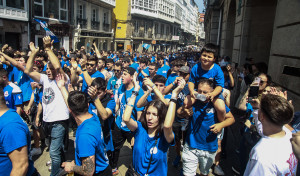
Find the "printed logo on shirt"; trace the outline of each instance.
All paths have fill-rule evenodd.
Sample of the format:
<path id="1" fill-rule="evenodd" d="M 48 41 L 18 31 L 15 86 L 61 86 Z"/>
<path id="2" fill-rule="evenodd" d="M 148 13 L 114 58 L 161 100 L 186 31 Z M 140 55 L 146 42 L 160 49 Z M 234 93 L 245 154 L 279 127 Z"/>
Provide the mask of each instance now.
<path id="1" fill-rule="evenodd" d="M 9 95 L 8 91 L 5 91 L 4 94 L 5 98 L 6 97 Z"/>
<path id="2" fill-rule="evenodd" d="M 156 146 L 155 146 L 151 148 L 150 151 L 151 154 L 156 154 L 158 151 Z"/>
<path id="3" fill-rule="evenodd" d="M 21 99 L 21 96 L 19 94 L 18 99 Z"/>
<path id="4" fill-rule="evenodd" d="M 10 102 L 6 101 L 6 105 L 9 105 L 9 103 Z"/>
<path id="5" fill-rule="evenodd" d="M 207 108 L 206 111 L 207 114 L 212 113 L 214 113 L 214 111 L 215 113 L 214 108 Z"/>
<path id="6" fill-rule="evenodd" d="M 297 168 L 297 160 L 294 154 L 292 153 L 291 152 L 289 159 L 286 161 L 289 165 L 289 173 L 286 173 L 285 176 L 291 176 L 295 175 Z"/>
<path id="7" fill-rule="evenodd" d="M 162 71 L 162 73 L 167 73 L 167 71 Z"/>
<path id="8" fill-rule="evenodd" d="M 48 88 L 46 88 L 43 94 L 43 103 L 48 104 L 52 103 L 55 97 L 55 94 L 52 88 L 50 87 Z"/>

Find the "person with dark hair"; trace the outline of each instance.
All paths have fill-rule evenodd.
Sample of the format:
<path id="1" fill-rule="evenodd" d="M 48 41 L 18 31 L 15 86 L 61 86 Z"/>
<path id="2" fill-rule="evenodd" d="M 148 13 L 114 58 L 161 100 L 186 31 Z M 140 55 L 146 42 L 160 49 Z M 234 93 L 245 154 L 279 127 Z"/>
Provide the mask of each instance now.
<path id="1" fill-rule="evenodd" d="M 15 110 L 11 109 L 6 106 L 5 94 L 1 85 L 0 88 L 0 176 L 18 175 L 22 175 L 31 176 L 38 173 L 35 168 L 32 161 L 29 156 L 31 143 L 30 134 L 29 130 L 26 123 L 22 119 L 19 114 L 17 114 Z"/>
<path id="2" fill-rule="evenodd" d="M 157 70 L 158 68 L 156 63 L 150 63 L 148 66 L 149 74 L 151 81 L 153 78 L 157 73 Z"/>
<path id="3" fill-rule="evenodd" d="M 8 80 L 8 75 L 7 71 L 3 68 L 0 68 L 0 86 L 4 87 L 3 88 L 5 101 L 8 108 L 16 110 L 16 111 L 20 116 L 21 114 L 21 110 L 23 102 L 22 93 L 21 88 L 16 85 Z"/>
<path id="4" fill-rule="evenodd" d="M 166 79 L 167 77 L 167 73 L 170 69 L 170 66 L 169 66 L 165 64 L 164 63 L 164 59 L 160 54 L 157 59 L 157 64 L 158 62 L 159 67 L 157 71 L 157 75 L 161 75 L 165 77 Z"/>
<path id="5" fill-rule="evenodd" d="M 168 71 L 171 71 L 169 77 L 168 75 L 166 83 L 165 85 L 167 86 L 165 90 L 164 89 L 164 94 L 168 94 L 171 90 L 172 86 L 175 86 L 178 80 L 178 79 L 182 79 L 178 76 L 179 69 L 183 66 L 184 66 L 184 61 L 180 59 L 175 59 L 177 60 L 172 61 L 172 68 Z M 167 87 L 169 86 L 170 88 Z"/>
<path id="6" fill-rule="evenodd" d="M 108 93 L 115 96 L 115 101 L 116 99 L 116 92 L 120 87 L 122 84 L 122 79 L 121 77 L 123 68 L 122 67 L 122 63 L 116 63 L 113 69 L 114 75 L 108 82 L 107 87 L 107 93 Z"/>
<path id="7" fill-rule="evenodd" d="M 125 57 L 122 61 L 122 67 L 125 68 L 129 67 L 131 64 L 131 62 L 130 57 Z"/>
<path id="8" fill-rule="evenodd" d="M 172 130 L 172 124 L 174 120 L 175 115 L 176 103 L 178 94 L 185 85 L 184 81 L 179 83 L 177 88 L 174 89 L 172 93 L 172 97 L 170 101 L 168 111 L 166 105 L 162 101 L 158 100 L 153 101 L 146 107 L 141 116 L 141 122 L 135 121 L 131 118 L 131 115 L 136 98 L 137 98 L 135 94 L 132 95 L 127 105 L 124 113 L 123 120 L 131 131 L 133 132 L 135 139 L 135 145 L 133 149 L 133 167 L 136 172 L 141 175 L 167 175 L 168 168 L 167 165 L 167 153 L 169 146 L 174 145 L 174 134 Z M 140 88 L 139 84 L 135 79 L 134 81 L 135 89 L 137 92 Z"/>
<path id="9" fill-rule="evenodd" d="M 63 153 L 64 139 L 67 139 L 68 135 L 67 131 L 68 127 L 67 123 L 69 118 L 69 113 L 68 108 L 64 101 L 63 97 L 56 83 L 55 78 L 59 73 L 64 75 L 66 82 L 69 82 L 69 78 L 64 72 L 57 57 L 51 49 L 52 45 L 51 38 L 48 36 L 43 38 L 44 47 L 50 61 L 48 62 L 46 74 L 42 74 L 38 72 L 33 72 L 32 70 L 35 56 L 38 52 L 38 48 L 35 48 L 32 42 L 30 44 L 31 54 L 29 58 L 24 72 L 32 78 L 36 82 L 43 85 L 43 95 L 42 99 L 43 113 L 43 128 L 45 132 L 45 136 L 50 138 L 50 145 L 49 150 L 51 161 L 51 175 L 57 175 L 61 170 L 61 165 Z M 69 85 L 67 83 L 65 86 Z"/>
<path id="10" fill-rule="evenodd" d="M 106 81 L 107 79 L 107 82 L 110 78 L 108 74 L 107 76 L 108 72 L 105 68 L 106 64 L 106 59 L 107 59 L 105 55 L 104 57 L 103 57 L 99 59 L 98 58 L 97 70 L 100 71 L 104 76 Z"/>
<path id="11" fill-rule="evenodd" d="M 258 119 L 262 126 L 262 137 L 259 142 L 255 145 L 251 151 L 249 160 L 244 174 L 245 176 L 268 175 L 296 175 L 297 160 L 293 152 L 290 140 L 292 136 L 291 132 L 287 129 L 284 125 L 289 123 L 293 117 L 294 109 L 292 105 L 284 98 L 277 95 L 267 94 L 262 97 L 260 103 L 256 99 L 252 105 L 254 109 L 258 109 Z"/>
<path id="12" fill-rule="evenodd" d="M 165 86 L 166 78 L 161 75 L 155 75 L 152 81 L 148 78 L 145 78 L 143 82 L 144 85 L 147 86 L 147 90 L 148 89 L 143 96 L 139 99 L 137 103 L 137 107 L 143 107 L 147 105 L 150 102 L 154 100 L 158 99 L 164 103 L 166 105 L 170 104 L 169 103 L 169 99 L 171 98 L 171 95 L 163 95 L 163 90 L 164 92 Z"/>
<path id="13" fill-rule="evenodd" d="M 129 57 L 130 61 L 130 65 L 129 66 L 133 68 L 138 72 L 139 65 L 136 60 L 135 62 L 133 58 L 134 57 Z"/>
<path id="14" fill-rule="evenodd" d="M 114 63 L 113 59 L 107 59 L 106 62 L 106 69 L 110 75 L 109 76 L 108 80 L 112 77 L 114 76 L 113 67 L 114 69 Z"/>
<path id="15" fill-rule="evenodd" d="M 87 63 L 85 65 L 81 65 L 81 68 L 79 68 L 76 62 L 74 63 L 72 63 L 71 74 L 71 81 L 72 85 L 77 85 L 81 82 L 82 82 L 82 86 L 81 91 L 85 93 L 87 93 L 88 86 L 92 83 L 90 81 L 89 84 L 84 76 L 84 74 L 85 72 L 93 78 L 101 77 L 101 78 L 105 79 L 104 75 L 99 71 L 95 68 L 97 68 L 97 58 L 96 60 L 95 56 L 91 56 L 87 59 Z M 81 74 L 78 76 L 77 72 Z"/>
<path id="16" fill-rule="evenodd" d="M 224 119 L 219 117 L 215 118 L 215 109 L 212 102 L 205 98 L 213 91 L 214 85 L 213 81 L 204 78 L 199 80 L 198 88 L 197 93 L 203 96 L 203 99 L 195 99 L 190 95 L 187 96 L 185 100 L 185 105 L 177 110 L 179 115 L 183 113 L 184 109 L 188 109 L 192 107 L 193 114 L 188 125 L 187 130 L 186 139 L 182 154 L 183 166 L 183 175 L 195 175 L 199 163 L 199 168 L 202 175 L 208 175 L 210 169 L 213 164 L 218 147 L 218 143 L 217 134 L 221 132 L 222 129 L 225 122 Z"/>
<path id="17" fill-rule="evenodd" d="M 63 76 L 60 73 L 56 78 L 57 84 L 64 98 L 64 100 L 68 105 L 70 112 L 73 116 L 78 126 L 76 134 L 75 147 L 75 161 L 67 162 L 63 162 L 61 166 L 62 166 L 67 173 L 74 172 L 81 175 L 90 175 L 107 176 L 112 175 L 111 170 L 105 150 L 105 145 L 103 137 L 103 134 L 99 118 L 96 114 L 88 112 L 89 107 L 88 98 L 86 94 L 82 92 L 78 91 L 72 91 L 68 96 L 68 92 L 65 86 L 66 83 Z"/>
<path id="18" fill-rule="evenodd" d="M 141 58 L 139 61 L 138 76 L 138 80 L 140 84 L 141 88 L 142 87 L 143 79 L 150 76 L 149 69 L 147 66 L 148 64 L 148 59 L 145 57 Z"/>

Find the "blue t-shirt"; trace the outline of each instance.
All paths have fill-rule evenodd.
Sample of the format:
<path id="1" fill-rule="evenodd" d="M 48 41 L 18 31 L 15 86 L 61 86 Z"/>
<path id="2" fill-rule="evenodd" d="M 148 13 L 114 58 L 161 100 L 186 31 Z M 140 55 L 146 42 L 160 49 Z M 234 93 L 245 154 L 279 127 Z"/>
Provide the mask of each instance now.
<path id="1" fill-rule="evenodd" d="M 217 151 L 218 147 L 217 138 L 217 134 L 215 134 L 211 131 L 210 130 L 210 126 L 211 126 L 218 122 L 215 118 L 215 110 L 212 103 L 211 102 L 207 103 L 203 103 L 197 100 L 193 105 L 193 115 L 191 119 L 190 117 L 190 121 L 187 130 L 186 141 L 191 148 L 193 148 L 206 151 L 213 152 Z"/>
<path id="2" fill-rule="evenodd" d="M 155 62 L 155 58 L 157 57 L 153 56 L 152 57 L 150 62 L 153 63 Z"/>
<path id="3" fill-rule="evenodd" d="M 134 68 L 138 73 L 138 70 L 139 64 L 135 63 L 133 63 L 128 67 L 130 67 Z"/>
<path id="4" fill-rule="evenodd" d="M 12 169 L 12 165 L 11 161 L 8 156 L 8 153 L 27 145 L 28 149 L 28 154 L 29 156 L 31 143 L 30 133 L 27 125 L 22 119 L 15 111 L 16 110 L 9 109 L 9 110 L 5 112 L 1 117 L 0 115 L 0 169 L 0 175 L 3 176 L 9 176 Z M 28 158 L 29 164 L 27 174 L 27 176 L 31 176 L 35 170 L 34 166 L 32 161 Z"/>
<path id="5" fill-rule="evenodd" d="M 34 101 L 37 105 L 39 103 L 43 95 L 43 88 L 36 88 L 33 90 L 34 96 Z"/>
<path id="6" fill-rule="evenodd" d="M 142 87 L 143 83 L 143 79 L 146 77 L 140 72 L 138 75 L 138 80 L 141 87 Z M 150 73 L 149 75 L 149 71 L 148 67 L 143 70 L 145 74 L 146 73 L 149 77 Z"/>
<path id="7" fill-rule="evenodd" d="M 86 82 L 83 74 L 82 74 L 79 76 L 83 78 L 82 88 L 82 92 L 87 93 L 88 86 Z M 105 81 L 105 78 L 103 74 L 101 72 L 97 71 L 96 72 L 91 75 L 90 74 L 91 78 L 95 78 L 99 77 L 104 79 Z"/>
<path id="8" fill-rule="evenodd" d="M 4 96 L 6 103 L 7 107 L 11 109 L 16 109 L 16 105 L 22 105 L 23 103 L 22 91 L 21 90 L 18 86 L 13 83 L 8 83 L 10 84 L 5 87 L 4 86 L 3 93 L 4 91 Z"/>
<path id="9" fill-rule="evenodd" d="M 224 88 L 228 89 L 229 90 L 233 89 L 232 88 L 230 85 L 230 80 L 228 75 L 227 79 L 224 79 Z"/>
<path id="10" fill-rule="evenodd" d="M 113 77 L 109 79 L 107 86 L 107 90 L 113 90 L 113 94 L 115 94 L 116 91 L 120 88 L 122 84 L 122 81 L 121 76 L 119 80 L 116 76 L 113 76 Z"/>
<path id="11" fill-rule="evenodd" d="M 176 73 L 172 73 L 172 75 L 171 73 L 167 79 L 166 84 L 165 82 L 165 86 L 168 86 L 169 85 L 175 81 L 176 77 L 178 77 L 178 74 Z"/>
<path id="12" fill-rule="evenodd" d="M 144 175 L 146 174 L 148 166 L 151 156 L 151 152 L 153 151 L 152 159 L 150 167 L 148 173 L 150 175 L 156 176 L 161 175 L 166 176 L 167 174 L 168 169 L 167 158 L 167 152 L 170 146 L 173 146 L 175 143 L 175 139 L 171 144 L 167 142 L 164 135 L 162 133 L 159 138 L 155 137 L 149 137 L 148 133 L 147 132 L 143 127 L 141 123 L 142 122 L 137 122 L 138 126 L 136 130 L 137 131 L 134 131 L 135 142 L 133 150 L 133 166 L 134 168 L 139 174 Z M 157 143 L 155 146 L 155 142 L 157 138 Z"/>
<path id="13" fill-rule="evenodd" d="M 134 91 L 134 86 L 132 89 L 128 90 L 126 90 L 124 83 L 119 89 L 117 92 L 117 97 L 119 98 L 120 104 L 120 109 L 119 114 L 116 114 L 117 117 L 115 121 L 119 129 L 126 131 L 130 131 L 127 127 L 124 121 L 123 120 L 123 115 L 128 101 L 132 94 L 133 89 Z M 143 108 L 137 108 L 136 103 L 137 105 L 137 102 L 141 97 L 144 93 L 142 90 L 143 89 L 140 89 L 139 94 L 136 99 L 133 110 L 131 116 L 132 119 L 135 120 L 137 119 L 137 112 L 143 110 Z"/>
<path id="14" fill-rule="evenodd" d="M 158 69 L 156 74 L 159 75 L 161 75 L 165 77 L 166 79 L 167 77 L 167 73 L 170 68 L 168 65 L 164 65 L 163 67 L 159 68 Z"/>
<path id="15" fill-rule="evenodd" d="M 31 84 L 30 83 L 34 81 L 26 74 L 22 71 L 19 71 L 18 76 L 19 77 L 15 77 L 16 79 L 14 80 L 18 83 L 17 84 L 21 89 L 22 90 L 23 102 L 26 102 L 30 100 L 32 92 Z"/>
<path id="16" fill-rule="evenodd" d="M 47 65 L 46 63 L 43 69 L 43 71 L 46 71 L 47 69 Z"/>
<path id="17" fill-rule="evenodd" d="M 71 65 L 68 60 L 64 61 L 63 59 L 61 62 L 61 66 L 63 69 L 65 64 L 67 67 Z"/>
<path id="18" fill-rule="evenodd" d="M 197 87 L 200 79 L 203 78 L 212 79 L 214 82 L 215 86 L 219 86 L 224 87 L 224 75 L 220 67 L 216 64 L 214 64 L 213 68 L 209 70 L 203 70 L 201 66 L 201 63 L 197 63 L 192 69 L 190 75 L 189 82 L 193 82 L 195 84 L 195 88 Z"/>
<path id="19" fill-rule="evenodd" d="M 182 90 L 178 95 L 176 106 L 176 109 L 178 109 L 183 106 L 185 98 L 186 98 L 186 96 L 190 94 L 189 87 L 188 89 L 188 84 L 186 84 Z M 175 119 L 175 121 L 178 122 L 184 122 L 184 118 L 179 118 L 176 114 Z"/>
<path id="20" fill-rule="evenodd" d="M 13 69 L 14 67 L 11 65 L 9 65 L 3 64 L 3 68 L 7 71 L 8 75 L 9 82 L 10 81 L 14 81 L 12 80 L 14 75 L 13 72 L 14 74 Z"/>
<path id="21" fill-rule="evenodd" d="M 104 150 L 105 152 L 110 151 L 114 151 L 113 141 L 112 136 L 111 128 L 113 121 L 114 123 L 115 110 L 116 104 L 114 99 L 112 97 L 107 104 L 105 108 L 107 108 L 111 110 L 112 111 L 112 115 L 107 119 L 103 122 L 102 126 L 107 125 L 109 131 L 109 135 L 106 139 L 106 136 L 104 136 L 104 140 L 105 146 Z M 93 113 L 98 115 L 98 112 L 96 107 L 94 103 L 92 102 L 91 101 L 89 107 L 89 111 L 91 114 Z M 99 119 L 98 117 L 99 122 L 101 123 Z"/>
<path id="22" fill-rule="evenodd" d="M 107 167 L 109 162 L 106 154 L 104 151 L 105 146 L 103 136 L 101 125 L 97 117 L 94 113 L 92 117 L 83 121 L 78 127 L 76 133 L 75 146 L 75 161 L 76 165 L 81 166 L 82 162 L 81 158 L 95 155 L 95 173 L 99 173 L 101 171 L 105 170 Z"/>

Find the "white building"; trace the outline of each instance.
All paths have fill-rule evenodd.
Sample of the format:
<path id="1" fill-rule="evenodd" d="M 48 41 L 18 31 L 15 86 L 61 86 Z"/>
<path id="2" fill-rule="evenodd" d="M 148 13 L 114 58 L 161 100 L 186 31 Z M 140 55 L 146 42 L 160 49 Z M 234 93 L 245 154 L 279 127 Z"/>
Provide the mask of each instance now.
<path id="1" fill-rule="evenodd" d="M 75 25 L 74 33 L 73 48 L 78 50 L 81 46 L 85 46 L 87 51 L 89 52 L 93 41 L 95 41 L 99 50 L 110 50 L 113 41 L 113 37 L 114 33 L 112 29 L 112 10 L 116 4 L 115 0 L 74 0 L 74 21 L 75 19 L 74 27 Z"/>
<path id="2" fill-rule="evenodd" d="M 29 35 L 29 26 L 28 22 L 29 18 L 29 7 L 28 0 L 0 0 L 0 47 L 5 44 L 9 44 L 11 46 L 15 49 L 19 49 L 20 50 L 24 49 L 28 47 Z"/>

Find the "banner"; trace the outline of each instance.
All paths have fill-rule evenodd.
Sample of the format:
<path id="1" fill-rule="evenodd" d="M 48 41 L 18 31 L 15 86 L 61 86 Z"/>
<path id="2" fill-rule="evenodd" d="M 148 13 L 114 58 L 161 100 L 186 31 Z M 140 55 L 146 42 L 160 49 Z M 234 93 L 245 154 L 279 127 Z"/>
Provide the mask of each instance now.
<path id="1" fill-rule="evenodd" d="M 147 51 L 149 49 L 151 45 L 149 44 L 143 44 L 143 46 Z"/>
<path id="2" fill-rule="evenodd" d="M 46 32 L 47 37 L 48 36 L 50 36 L 51 40 L 54 40 L 54 43 L 56 43 L 60 42 L 53 32 L 49 30 L 50 29 L 46 26 L 48 26 L 46 22 L 41 20 L 37 19 L 34 18 L 35 22 L 36 20 Z"/>

